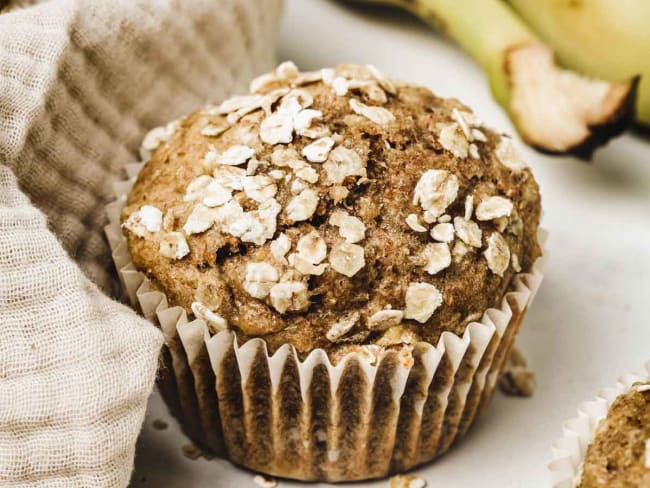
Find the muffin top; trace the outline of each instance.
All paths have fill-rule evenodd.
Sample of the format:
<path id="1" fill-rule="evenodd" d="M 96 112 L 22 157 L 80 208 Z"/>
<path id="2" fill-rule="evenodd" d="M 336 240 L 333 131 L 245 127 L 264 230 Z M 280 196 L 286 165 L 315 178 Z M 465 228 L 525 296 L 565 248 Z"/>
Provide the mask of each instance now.
<path id="1" fill-rule="evenodd" d="M 583 464 L 583 470 L 581 480 L 578 485 L 581 488 L 607 487 L 609 488 L 650 486 L 650 383 L 637 383 L 630 391 L 619 396 L 612 404 L 605 419 L 599 423 L 594 439 L 588 447 Z"/>
<path id="2" fill-rule="evenodd" d="M 488 308 L 499 305 L 516 272 L 529 270 L 540 253 L 537 236 L 541 200 L 535 180 L 512 146 L 511 140 L 484 127 L 470 109 L 455 100 L 436 97 L 428 89 L 390 81 L 371 66 L 342 65 L 337 68 L 301 73 L 290 61 L 251 82 L 251 94 L 230 99 L 151 132 L 142 143 L 146 162 L 131 192 L 121 218 L 133 262 L 168 296 L 169 302 L 206 321 L 211 330 L 234 329 L 241 343 L 251 337 L 264 337 L 271 351 L 288 342 L 302 355 L 321 347 L 333 357 L 352 348 L 369 352 L 388 347 L 406 348 L 418 341 L 436 342 L 443 330 L 460 334 Z"/>

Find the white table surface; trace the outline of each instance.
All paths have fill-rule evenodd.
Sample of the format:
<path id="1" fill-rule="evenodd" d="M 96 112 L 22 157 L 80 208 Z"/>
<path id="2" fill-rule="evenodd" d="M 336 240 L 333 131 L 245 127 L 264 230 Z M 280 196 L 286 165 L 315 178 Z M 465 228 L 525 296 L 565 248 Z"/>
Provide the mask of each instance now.
<path id="1" fill-rule="evenodd" d="M 523 147 L 543 192 L 544 225 L 550 232 L 545 280 L 517 341 L 537 374 L 537 389 L 531 399 L 512 399 L 496 393 L 490 408 L 465 438 L 440 460 L 415 472 L 433 487 L 548 487 L 547 465 L 552 441 L 560 434 L 562 422 L 575 414 L 578 403 L 592 398 L 599 388 L 613 384 L 621 373 L 641 370 L 650 352 L 650 140 L 628 133 L 598 151 L 591 165 L 572 158 L 547 157 Z M 353 7 L 327 0 L 288 0 L 279 41 L 279 59 L 293 59 L 304 71 L 345 62 L 372 63 L 387 74 L 430 87 L 436 94 L 458 98 L 471 106 L 488 125 L 513 133 L 510 122 L 490 96 L 485 77 L 466 55 L 413 18 L 393 10 Z M 255 487 L 250 473 L 234 467 L 224 460 L 190 460 L 181 453 L 181 446 L 187 443 L 157 394 L 153 395 L 138 448 L 132 487 Z M 169 422 L 169 428 L 157 431 L 151 425 L 156 418 Z M 338 486 L 388 486 L 385 481 Z M 295 482 L 281 481 L 280 487 L 303 486 Z"/>

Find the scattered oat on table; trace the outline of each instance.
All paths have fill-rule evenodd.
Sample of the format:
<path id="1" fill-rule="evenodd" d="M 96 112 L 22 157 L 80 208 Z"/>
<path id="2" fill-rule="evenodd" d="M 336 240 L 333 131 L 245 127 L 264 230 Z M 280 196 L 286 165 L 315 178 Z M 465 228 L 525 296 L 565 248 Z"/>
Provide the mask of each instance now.
<path id="1" fill-rule="evenodd" d="M 427 485 L 426 481 L 423 479 L 413 475 L 397 475 L 389 478 L 388 488 L 425 488 Z"/>
<path id="2" fill-rule="evenodd" d="M 257 485 L 263 488 L 274 488 L 278 486 L 278 481 L 273 478 L 268 476 L 260 475 L 254 475 L 253 482 Z"/>

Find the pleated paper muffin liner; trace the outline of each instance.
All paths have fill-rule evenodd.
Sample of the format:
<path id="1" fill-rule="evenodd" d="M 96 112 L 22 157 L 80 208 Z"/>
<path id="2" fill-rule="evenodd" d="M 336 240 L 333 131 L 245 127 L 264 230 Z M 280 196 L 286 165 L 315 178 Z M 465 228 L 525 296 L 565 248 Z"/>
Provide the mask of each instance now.
<path id="1" fill-rule="evenodd" d="M 459 435 L 463 435 L 488 402 L 522 320 L 542 280 L 541 258 L 530 273 L 516 274 L 500 308 L 487 309 L 480 321 L 469 324 L 461 337 L 445 331 L 436 345 L 423 342 L 415 344 L 409 364 L 395 351 L 385 350 L 376 362 L 356 351 L 345 355 L 334 366 L 323 349 L 314 350 L 302 361 L 290 345 L 283 345 L 271 356 L 263 339 L 253 339 L 240 345 L 232 331 L 222 331 L 212 336 L 203 320 L 189 320 L 183 308 L 169 305 L 166 297 L 132 263 L 120 225 L 120 214 L 141 164 L 127 166 L 130 180 L 114 185 L 119 199 L 106 207 L 110 222 L 105 229 L 122 286 L 131 304 L 162 329 L 166 342 L 161 358 L 162 366 L 157 383 L 171 412 L 179 421 L 186 434 L 198 444 L 247 468 L 271 475 L 302 480 L 348 481 L 382 477 L 429 461 L 445 452 Z M 540 240 L 545 241 L 545 233 L 540 230 Z"/>
<path id="2" fill-rule="evenodd" d="M 562 436 L 552 444 L 552 460 L 548 467 L 553 488 L 573 488 L 579 484 L 586 450 L 594 438 L 599 422 L 606 417 L 610 407 L 616 398 L 622 394 L 629 392 L 634 382 L 650 382 L 650 360 L 645 365 L 646 372 L 642 375 L 630 373 L 620 377 L 614 387 L 606 388 L 599 391 L 595 399 L 583 403 L 578 407 L 577 416 L 566 421 L 562 427 Z"/>

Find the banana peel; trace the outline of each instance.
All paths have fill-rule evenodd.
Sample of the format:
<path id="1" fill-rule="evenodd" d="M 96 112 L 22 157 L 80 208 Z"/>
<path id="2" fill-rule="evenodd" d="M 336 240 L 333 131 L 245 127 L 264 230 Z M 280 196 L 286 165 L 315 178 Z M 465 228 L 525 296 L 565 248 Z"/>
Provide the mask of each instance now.
<path id="1" fill-rule="evenodd" d="M 611 81 L 589 78 L 559 67 L 555 62 L 553 50 L 539 38 L 535 32 L 517 16 L 510 6 L 499 0 L 353 0 L 357 3 L 378 3 L 395 6 L 408 10 L 455 41 L 479 63 L 488 77 L 493 97 L 506 110 L 523 140 L 540 151 L 558 154 L 570 153 L 586 159 L 590 158 L 594 149 L 620 133 L 633 122 L 638 78 L 633 76 L 623 77 L 623 81 Z"/>

